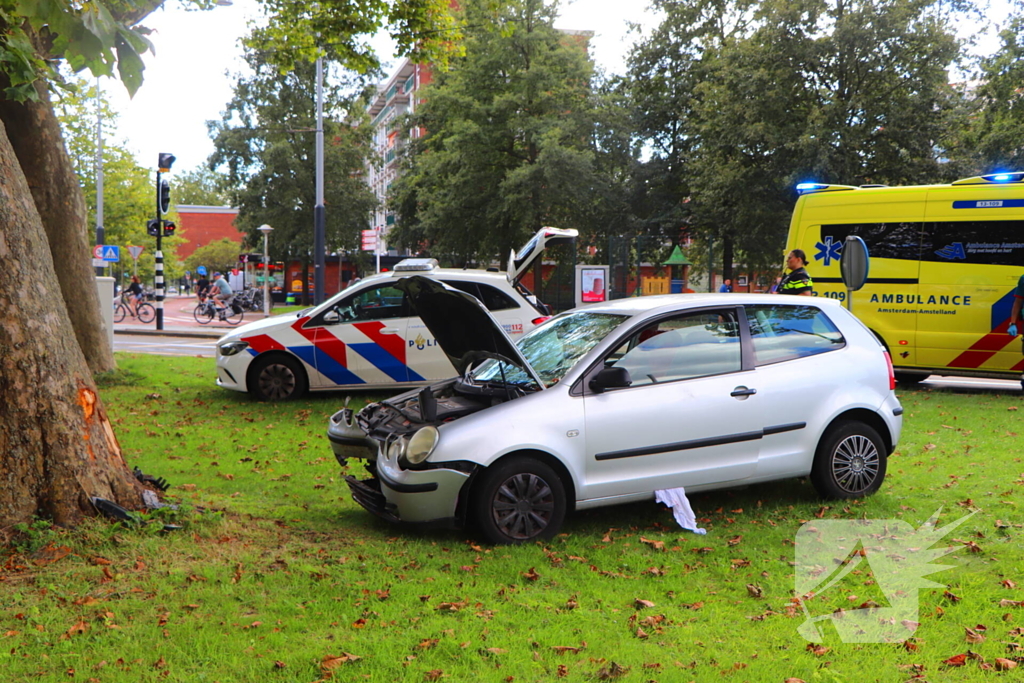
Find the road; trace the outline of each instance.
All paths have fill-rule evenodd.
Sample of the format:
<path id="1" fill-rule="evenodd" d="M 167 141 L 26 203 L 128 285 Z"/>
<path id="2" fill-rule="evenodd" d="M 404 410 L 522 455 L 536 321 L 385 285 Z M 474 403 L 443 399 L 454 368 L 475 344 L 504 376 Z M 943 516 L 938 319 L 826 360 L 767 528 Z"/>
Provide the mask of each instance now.
<path id="1" fill-rule="evenodd" d="M 176 336 L 171 332 L 161 335 L 145 335 L 130 333 L 115 332 L 114 339 L 114 352 L 146 353 L 159 355 L 182 356 L 214 357 L 216 337 L 201 338 Z"/>

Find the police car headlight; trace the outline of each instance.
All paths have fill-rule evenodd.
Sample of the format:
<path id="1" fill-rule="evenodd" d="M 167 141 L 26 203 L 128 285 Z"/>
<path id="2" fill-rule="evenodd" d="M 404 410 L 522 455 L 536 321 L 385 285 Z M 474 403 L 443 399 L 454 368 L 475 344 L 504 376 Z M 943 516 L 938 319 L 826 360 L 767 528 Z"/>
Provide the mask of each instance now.
<path id="1" fill-rule="evenodd" d="M 426 426 L 417 431 L 410 440 L 406 451 L 405 458 L 407 462 L 414 465 L 421 463 L 427 459 L 434 450 L 439 440 L 439 432 L 434 426 Z"/>
<path id="2" fill-rule="evenodd" d="M 396 462 L 405 455 L 407 444 L 407 440 L 403 437 L 391 442 L 388 447 L 388 459 Z"/>
<path id="3" fill-rule="evenodd" d="M 248 348 L 250 343 L 243 341 L 232 341 L 221 345 L 218 347 L 218 351 L 221 356 L 232 356 Z"/>

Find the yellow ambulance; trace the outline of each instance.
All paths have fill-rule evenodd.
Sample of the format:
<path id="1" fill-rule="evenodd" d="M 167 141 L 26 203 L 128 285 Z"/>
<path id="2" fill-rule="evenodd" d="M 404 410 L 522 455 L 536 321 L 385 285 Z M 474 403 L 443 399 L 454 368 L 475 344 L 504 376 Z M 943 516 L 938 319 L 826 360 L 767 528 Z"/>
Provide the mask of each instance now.
<path id="1" fill-rule="evenodd" d="M 1001 173 L 958 180 L 952 184 L 898 187 L 800 183 L 786 248 L 804 250 L 817 295 L 846 301 L 847 291 L 840 277 L 840 259 L 846 236 L 857 235 L 866 242 L 871 259 L 867 284 L 852 296 L 852 311 L 887 345 L 899 380 L 912 383 L 933 374 L 1020 379 L 1024 365 L 1021 341 L 1006 334 L 1016 286 L 1024 270 L 1024 173 Z"/>

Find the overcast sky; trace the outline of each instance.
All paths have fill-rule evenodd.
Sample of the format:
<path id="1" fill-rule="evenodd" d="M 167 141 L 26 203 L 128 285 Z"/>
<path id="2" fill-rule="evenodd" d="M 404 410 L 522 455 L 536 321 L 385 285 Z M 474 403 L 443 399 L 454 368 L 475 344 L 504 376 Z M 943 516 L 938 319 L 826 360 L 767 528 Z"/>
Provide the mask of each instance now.
<path id="1" fill-rule="evenodd" d="M 257 16 L 256 0 L 235 0 L 233 5 L 206 12 L 186 12 L 175 2 L 168 0 L 167 7 L 154 13 L 142 23 L 156 30 L 151 38 L 156 48 L 156 55 L 145 55 L 145 82 L 135 98 L 129 100 L 122 84 L 112 79 L 103 79 L 101 86 L 120 115 L 114 141 L 134 151 L 139 162 L 144 167 L 155 168 L 158 152 L 171 152 L 178 158 L 173 171 L 189 170 L 204 162 L 214 150 L 206 129 L 206 120 L 217 119 L 231 96 L 232 79 L 226 74 L 241 69 L 239 40 L 245 32 L 246 21 Z M 595 31 L 591 44 L 592 54 L 598 66 L 608 72 L 623 73 L 625 55 L 637 36 L 627 31 L 627 22 L 641 23 L 647 30 L 657 24 L 657 18 L 646 10 L 647 0 L 571 0 L 562 3 L 558 28 Z M 392 46 L 384 36 L 373 43 L 389 73 L 398 63 L 391 54 Z M 1005 19 L 1008 0 L 993 0 L 997 8 L 987 14 L 992 22 Z M 979 49 L 983 53 L 995 49 L 994 37 L 990 36 Z M 980 27 L 964 27 L 964 34 L 978 34 Z"/>
<path id="2" fill-rule="evenodd" d="M 204 162 L 213 150 L 205 121 L 218 118 L 231 96 L 232 79 L 225 73 L 238 71 L 241 67 L 239 40 L 245 33 L 246 20 L 257 17 L 256 0 L 234 0 L 234 5 L 205 12 L 185 12 L 174 2 L 167 2 L 168 7 L 152 14 L 142 23 L 156 31 L 151 38 L 156 48 L 156 55 L 145 55 L 145 82 L 133 100 L 129 99 L 122 84 L 112 79 L 102 79 L 101 86 L 119 114 L 118 128 L 114 140 L 134 151 L 141 166 L 155 168 L 158 152 L 171 152 L 177 157 L 173 171 L 189 170 Z M 655 22 L 653 15 L 643 10 L 646 1 L 612 0 L 577 0 L 563 3 L 558 28 L 595 31 L 591 51 L 599 66 L 607 71 L 622 73 L 624 59 L 633 38 L 627 35 L 627 22 L 639 22 L 651 27 Z M 386 36 L 373 42 L 389 72 L 400 63 L 392 55 L 393 46 Z"/>

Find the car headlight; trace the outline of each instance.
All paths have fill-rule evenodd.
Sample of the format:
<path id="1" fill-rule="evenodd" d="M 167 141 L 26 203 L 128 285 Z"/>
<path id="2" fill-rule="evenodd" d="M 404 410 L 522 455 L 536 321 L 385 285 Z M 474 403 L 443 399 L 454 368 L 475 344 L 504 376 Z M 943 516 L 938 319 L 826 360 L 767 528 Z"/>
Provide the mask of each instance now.
<path id="1" fill-rule="evenodd" d="M 427 459 L 434 450 L 439 440 L 439 432 L 434 426 L 426 426 L 417 431 L 409 441 L 405 456 L 407 462 L 414 465 L 421 463 Z"/>
<path id="2" fill-rule="evenodd" d="M 396 439 L 389 444 L 387 453 L 389 460 L 393 460 L 397 462 L 406 452 L 407 440 L 403 437 Z"/>
<path id="3" fill-rule="evenodd" d="M 221 356 L 232 356 L 248 348 L 250 343 L 243 341 L 233 341 L 222 344 L 218 347 L 218 351 Z"/>

